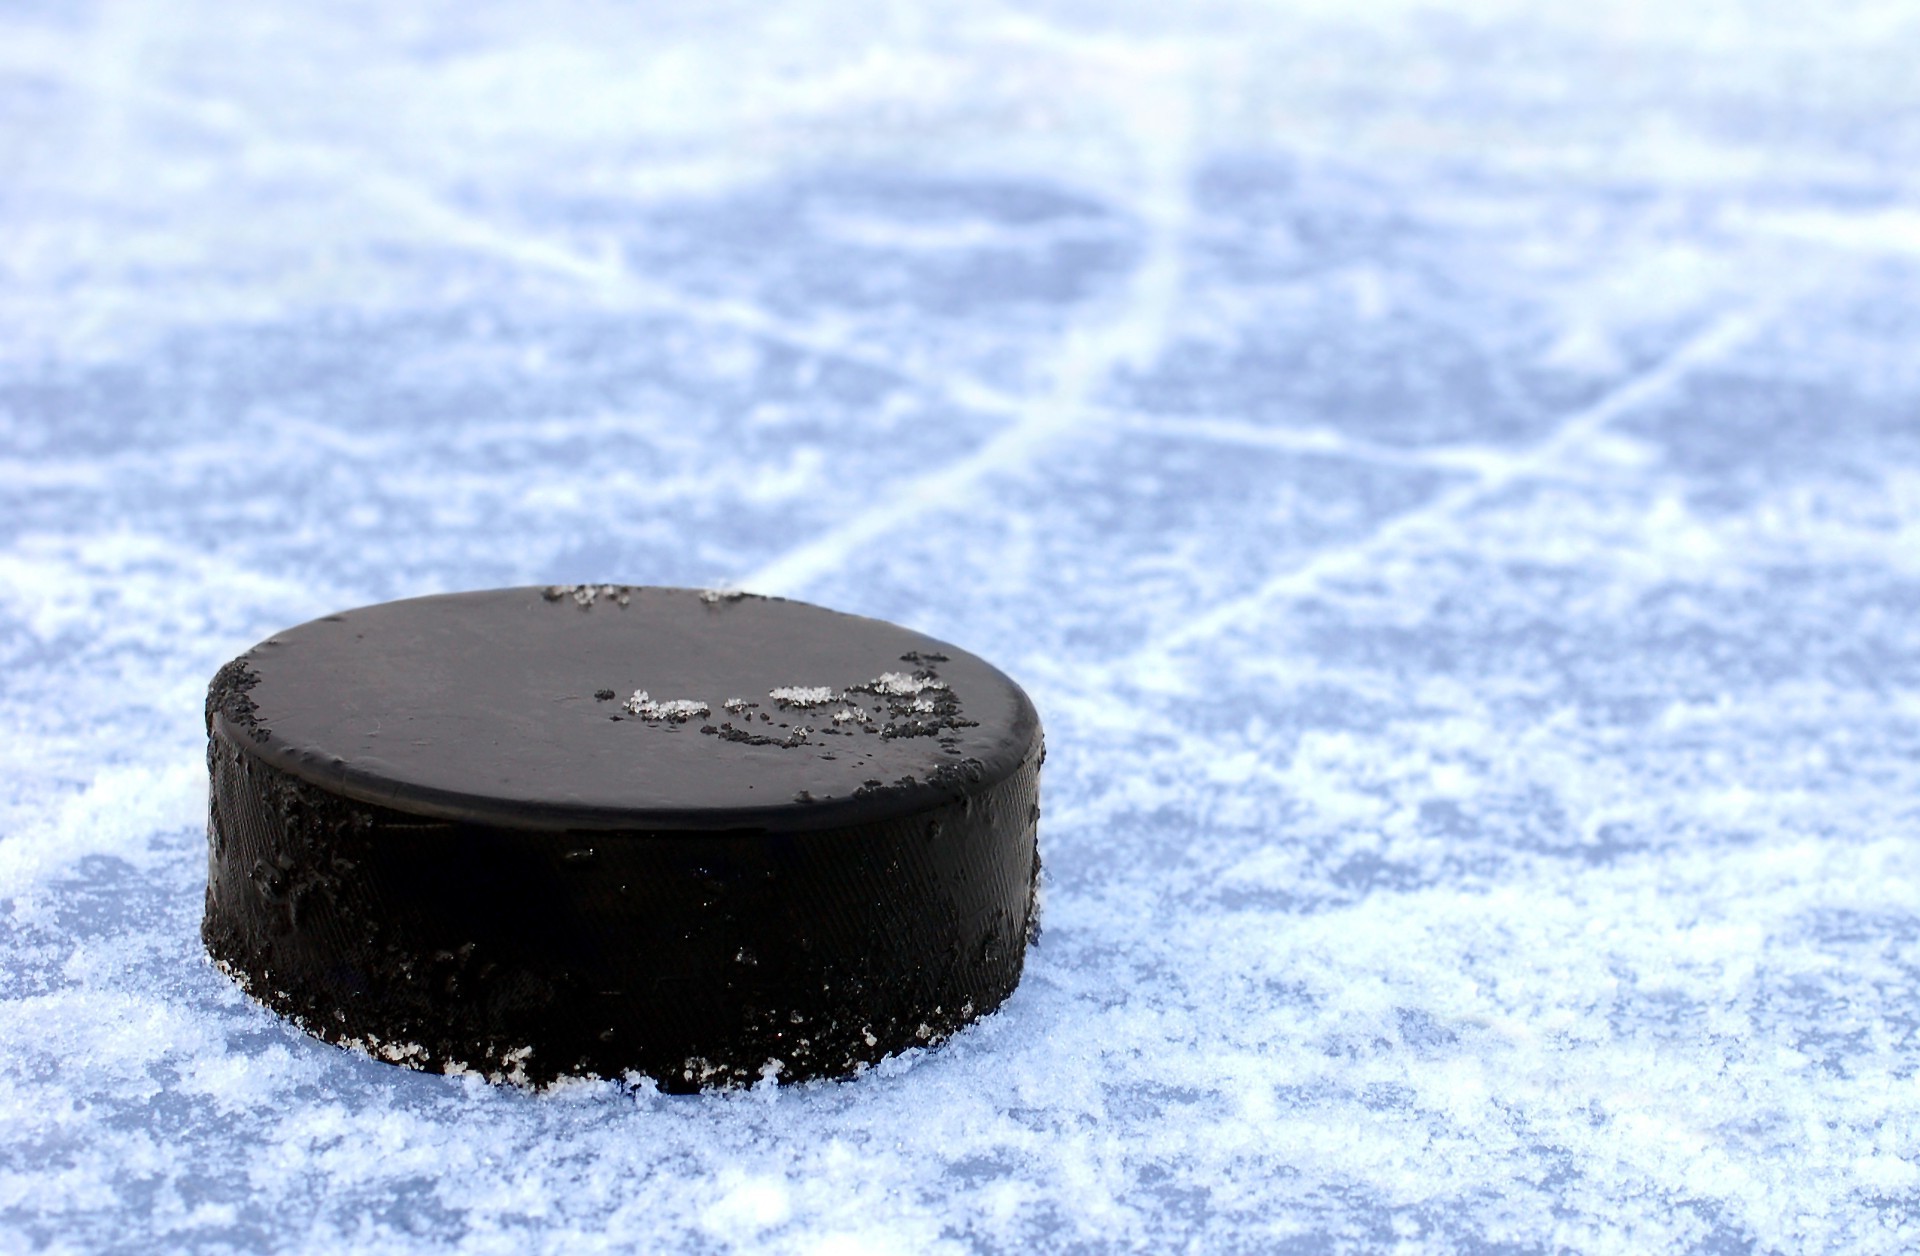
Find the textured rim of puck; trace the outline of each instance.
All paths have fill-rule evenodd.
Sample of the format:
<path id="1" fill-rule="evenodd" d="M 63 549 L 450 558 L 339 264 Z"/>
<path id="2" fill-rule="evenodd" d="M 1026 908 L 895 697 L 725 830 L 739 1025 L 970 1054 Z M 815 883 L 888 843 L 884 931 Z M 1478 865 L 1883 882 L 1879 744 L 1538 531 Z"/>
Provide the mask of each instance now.
<path id="1" fill-rule="evenodd" d="M 536 1085 L 569 1076 L 647 1075 L 670 1091 L 847 1075 L 900 1050 L 931 1044 L 998 1006 L 1017 986 L 1035 919 L 1041 722 L 1016 683 L 974 655 L 901 627 L 784 599 L 640 586 L 590 585 L 449 594 L 364 607 L 280 632 L 221 669 L 208 690 L 209 870 L 203 937 L 213 960 L 259 1000 L 321 1038 L 412 1067 Z"/>

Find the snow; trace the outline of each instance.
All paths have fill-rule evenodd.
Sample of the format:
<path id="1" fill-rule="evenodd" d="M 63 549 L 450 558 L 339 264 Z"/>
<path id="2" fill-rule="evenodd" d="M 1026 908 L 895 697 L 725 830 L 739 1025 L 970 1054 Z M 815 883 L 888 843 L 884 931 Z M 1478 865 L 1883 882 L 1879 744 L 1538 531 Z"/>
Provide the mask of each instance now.
<path id="1" fill-rule="evenodd" d="M 696 699 L 655 699 L 645 690 L 637 690 L 622 705 L 629 713 L 648 721 L 664 721 L 682 723 L 696 716 L 707 716 L 710 712 L 709 704 Z"/>
<path id="2" fill-rule="evenodd" d="M 643 6 L 17 3 L 0 23 L 0 1248 L 120 1251 L 1909 1251 L 1920 1245 L 1920 255 L 1918 17 L 1892 0 L 1647 5 L 1126 3 Z M 1027 687 L 1046 723 L 1044 929 L 1017 994 L 977 1027 L 846 1082 L 680 1097 L 609 1081 L 527 1090 L 412 1071 L 308 1039 L 257 1006 L 202 958 L 204 685 L 221 663 L 279 628 L 370 601 L 511 583 L 590 601 L 645 583 L 790 596 L 902 623 L 988 657 Z"/>
<path id="3" fill-rule="evenodd" d="M 913 696 L 930 689 L 937 690 L 946 688 L 946 682 L 930 676 L 919 676 L 898 672 L 887 672 L 856 687 L 879 695 L 898 696 Z"/>
<path id="4" fill-rule="evenodd" d="M 771 690 L 768 695 L 778 706 L 810 708 L 838 703 L 842 696 L 830 686 L 781 686 Z"/>

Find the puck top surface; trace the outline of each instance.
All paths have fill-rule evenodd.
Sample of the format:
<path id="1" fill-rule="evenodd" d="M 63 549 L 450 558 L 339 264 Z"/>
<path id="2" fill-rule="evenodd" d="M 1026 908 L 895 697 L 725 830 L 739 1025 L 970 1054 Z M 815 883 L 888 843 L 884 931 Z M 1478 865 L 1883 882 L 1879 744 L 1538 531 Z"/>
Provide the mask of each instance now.
<path id="1" fill-rule="evenodd" d="M 1033 748 L 1040 722 L 1026 695 L 1002 672 L 969 653 L 896 625 L 787 600 L 656 587 L 600 585 L 457 593 L 385 603 L 324 617 L 277 634 L 237 659 L 210 712 L 212 726 L 250 754 L 305 780 L 362 801 L 439 818 L 537 828 L 802 830 L 890 818 L 1010 775 Z"/>

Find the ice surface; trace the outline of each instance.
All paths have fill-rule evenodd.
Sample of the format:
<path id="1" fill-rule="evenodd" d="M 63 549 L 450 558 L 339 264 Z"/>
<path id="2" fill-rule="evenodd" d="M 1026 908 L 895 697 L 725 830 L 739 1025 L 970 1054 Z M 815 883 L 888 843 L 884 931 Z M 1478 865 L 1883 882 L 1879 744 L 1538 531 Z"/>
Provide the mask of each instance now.
<path id="1" fill-rule="evenodd" d="M 275 1251 L 1905 1251 L 1920 1246 L 1920 341 L 1920 19 L 1907 4 L 1193 4 L 373 5 L 15 3 L 0 8 L 0 1000 L 0 1249 Z M 975 1030 L 852 1082 L 682 1098 L 597 1083 L 543 1095 L 410 1071 L 306 1039 L 251 1003 L 201 958 L 204 685 L 222 662 L 276 629 L 355 604 L 451 589 L 613 580 L 781 593 L 905 623 L 989 657 L 1029 688 L 1047 724 L 1045 929 L 1017 995 Z"/>

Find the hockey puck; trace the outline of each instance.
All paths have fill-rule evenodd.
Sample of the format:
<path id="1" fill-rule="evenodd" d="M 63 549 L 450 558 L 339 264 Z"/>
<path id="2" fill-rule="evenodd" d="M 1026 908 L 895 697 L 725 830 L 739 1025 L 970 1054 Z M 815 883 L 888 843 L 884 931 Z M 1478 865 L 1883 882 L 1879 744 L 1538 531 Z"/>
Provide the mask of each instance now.
<path id="1" fill-rule="evenodd" d="M 787 600 L 669 588 L 601 585 L 497 590 L 403 600 L 328 616 L 275 635 L 221 669 L 207 694 L 210 864 L 202 938 L 215 962 L 256 998 L 318 1037 L 412 1067 L 539 1085 L 564 1076 L 647 1076 L 671 1090 L 848 1075 L 890 1054 L 935 1042 L 999 1005 L 1018 984 L 1034 916 L 1041 725 L 1015 682 L 979 658 L 902 627 Z"/>

